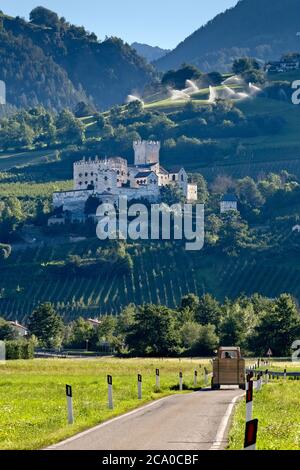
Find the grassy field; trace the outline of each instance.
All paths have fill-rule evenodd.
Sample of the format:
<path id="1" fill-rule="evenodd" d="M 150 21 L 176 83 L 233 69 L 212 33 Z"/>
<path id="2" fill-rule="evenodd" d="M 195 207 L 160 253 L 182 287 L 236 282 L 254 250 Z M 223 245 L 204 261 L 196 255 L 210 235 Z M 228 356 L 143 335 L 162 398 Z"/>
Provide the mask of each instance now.
<path id="1" fill-rule="evenodd" d="M 52 360 L 10 361 L 0 365 L 0 449 L 39 449 L 54 443 L 115 416 L 121 414 L 153 400 L 175 393 L 187 393 L 174 390 L 178 384 L 178 372 L 182 369 L 185 386 L 192 390 L 194 369 L 197 369 L 199 386 L 203 385 L 203 366 L 210 367 L 209 361 L 199 361 L 187 359 L 166 359 L 162 360 L 142 359 L 125 360 L 106 358 L 97 360 Z M 67 424 L 67 416 L 65 390 L 65 384 L 73 385 L 73 399 L 75 424 L 71 426 Z M 109 410 L 107 404 L 107 388 L 106 379 L 108 373 L 113 376 L 114 411 Z M 143 400 L 137 400 L 137 373 L 143 375 Z M 155 368 L 160 368 L 160 391 L 155 388 Z"/>
<path id="2" fill-rule="evenodd" d="M 33 197 L 37 197 L 52 196 L 53 192 L 58 191 L 67 191 L 73 189 L 73 180 L 65 181 L 42 183 L 30 183 L 26 182 L 22 183 L 0 183 L 0 193 L 1 197 L 12 197 L 14 196 L 20 198 Z"/>
<path id="3" fill-rule="evenodd" d="M 300 382 L 292 379 L 285 380 L 281 377 L 279 380 L 275 379 L 264 385 L 261 391 L 258 392 L 254 391 L 253 406 L 253 417 L 259 420 L 257 443 L 257 450 L 299 450 L 300 446 L 300 410 L 299 406 L 300 388 Z M 246 411 L 245 400 L 242 400 L 238 405 L 235 412 L 229 439 L 229 450 L 239 450 L 243 448 L 244 442 L 245 420 Z M 268 366 L 261 366 L 261 369 L 267 368 L 272 371 L 282 371 L 286 368 L 288 372 L 300 372 L 300 365 L 288 362 L 277 362 L 272 360 Z"/>
<path id="4" fill-rule="evenodd" d="M 14 152 L 0 153 L 0 171 L 7 171 L 15 167 L 29 166 L 29 165 L 46 163 L 55 159 L 55 151 L 47 150 L 31 150 L 33 151 L 19 152 L 18 153 Z"/>

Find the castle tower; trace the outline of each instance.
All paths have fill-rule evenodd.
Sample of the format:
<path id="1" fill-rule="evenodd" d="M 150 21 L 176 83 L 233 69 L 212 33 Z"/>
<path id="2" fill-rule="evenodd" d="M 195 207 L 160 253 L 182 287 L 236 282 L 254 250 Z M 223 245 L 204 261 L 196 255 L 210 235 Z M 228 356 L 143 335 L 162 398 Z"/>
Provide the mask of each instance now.
<path id="1" fill-rule="evenodd" d="M 135 156 L 134 162 L 136 166 L 159 163 L 159 157 L 161 145 L 160 141 L 135 141 L 133 145 Z"/>

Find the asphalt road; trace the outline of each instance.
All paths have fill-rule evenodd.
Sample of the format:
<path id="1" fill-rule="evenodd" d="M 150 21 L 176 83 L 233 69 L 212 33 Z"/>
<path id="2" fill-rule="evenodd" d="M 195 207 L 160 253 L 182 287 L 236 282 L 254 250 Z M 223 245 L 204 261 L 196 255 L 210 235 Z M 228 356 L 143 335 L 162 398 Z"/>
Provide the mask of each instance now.
<path id="1" fill-rule="evenodd" d="M 102 424 L 90 430 L 86 431 L 50 448 L 57 450 L 211 450 L 209 449 L 220 450 L 226 448 L 228 430 L 230 419 L 234 406 L 233 402 L 243 395 L 243 392 L 236 388 L 225 388 L 219 391 L 206 390 L 184 395 L 176 395 L 160 400 L 142 408 Z"/>

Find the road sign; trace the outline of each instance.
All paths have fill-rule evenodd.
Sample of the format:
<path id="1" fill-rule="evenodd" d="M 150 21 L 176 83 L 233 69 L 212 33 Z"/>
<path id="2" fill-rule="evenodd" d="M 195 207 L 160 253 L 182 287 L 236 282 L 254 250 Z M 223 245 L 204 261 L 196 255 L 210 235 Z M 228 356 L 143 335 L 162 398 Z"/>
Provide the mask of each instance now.
<path id="1" fill-rule="evenodd" d="M 270 347 L 267 353 L 267 355 L 270 359 L 271 356 L 273 356 L 273 353 Z"/>

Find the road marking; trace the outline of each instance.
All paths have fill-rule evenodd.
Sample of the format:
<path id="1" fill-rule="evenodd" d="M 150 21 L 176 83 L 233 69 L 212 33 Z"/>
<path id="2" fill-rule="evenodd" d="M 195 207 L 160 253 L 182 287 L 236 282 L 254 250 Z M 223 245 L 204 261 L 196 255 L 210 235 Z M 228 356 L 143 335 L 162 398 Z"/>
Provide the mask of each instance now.
<path id="1" fill-rule="evenodd" d="M 211 450 L 219 450 L 224 443 L 224 436 L 230 419 L 235 405 L 238 399 L 239 399 L 244 395 L 239 395 L 235 397 L 234 397 L 228 407 L 225 414 L 224 415 L 220 424 L 213 444 L 210 449 Z"/>
<path id="2" fill-rule="evenodd" d="M 66 444 L 74 441 L 81 438 L 110 424 L 117 421 L 121 420 L 145 410 L 150 408 L 160 403 L 178 395 L 173 395 L 164 397 L 144 406 L 138 408 L 125 414 L 116 417 L 78 434 L 58 443 L 48 447 L 43 450 L 53 450 L 58 448 Z"/>

